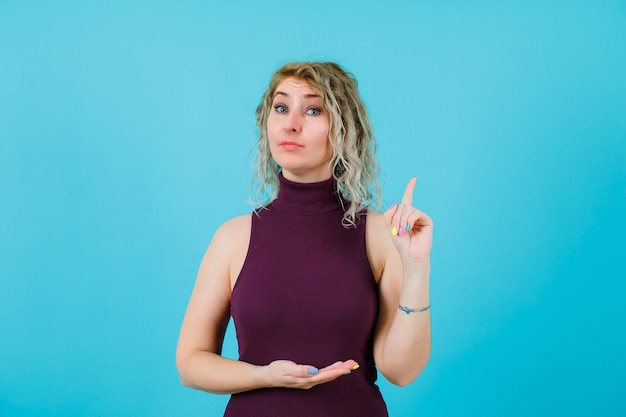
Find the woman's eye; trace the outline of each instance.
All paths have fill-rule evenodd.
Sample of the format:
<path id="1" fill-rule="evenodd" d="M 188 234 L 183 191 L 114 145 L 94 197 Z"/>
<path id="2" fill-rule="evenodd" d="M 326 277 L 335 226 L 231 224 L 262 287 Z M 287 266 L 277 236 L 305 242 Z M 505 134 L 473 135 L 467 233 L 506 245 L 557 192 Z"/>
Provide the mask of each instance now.
<path id="1" fill-rule="evenodd" d="M 316 107 L 312 107 L 307 110 L 307 114 L 310 115 L 315 116 L 320 114 L 321 113 L 321 109 Z"/>
<path id="2" fill-rule="evenodd" d="M 276 112 L 281 113 L 285 113 L 287 111 L 286 106 L 282 105 L 275 105 L 274 107 L 276 111 Z"/>

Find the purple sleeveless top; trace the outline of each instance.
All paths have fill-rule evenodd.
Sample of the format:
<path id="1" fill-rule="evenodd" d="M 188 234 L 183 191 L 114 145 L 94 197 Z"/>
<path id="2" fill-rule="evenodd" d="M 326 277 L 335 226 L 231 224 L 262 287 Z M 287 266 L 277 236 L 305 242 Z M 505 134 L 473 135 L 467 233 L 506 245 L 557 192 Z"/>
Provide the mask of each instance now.
<path id="1" fill-rule="evenodd" d="M 356 229 L 342 226 L 343 211 L 334 179 L 308 184 L 294 183 L 279 175 L 280 187 L 278 198 L 266 209 L 252 216 L 252 229 L 247 257 L 232 293 L 231 310 L 238 340 L 240 360 L 258 365 L 266 365 L 275 360 L 284 359 L 321 368 L 340 360 L 354 359 L 361 365 L 359 369 L 334 381 L 305 390 L 282 388 L 259 389 L 232 395 L 225 412 L 226 417 L 321 417 L 380 417 L 387 416 L 387 410 L 376 383 L 377 375 L 372 352 L 373 334 L 378 312 L 378 289 L 366 255 L 365 238 L 365 214 L 361 216 Z"/>

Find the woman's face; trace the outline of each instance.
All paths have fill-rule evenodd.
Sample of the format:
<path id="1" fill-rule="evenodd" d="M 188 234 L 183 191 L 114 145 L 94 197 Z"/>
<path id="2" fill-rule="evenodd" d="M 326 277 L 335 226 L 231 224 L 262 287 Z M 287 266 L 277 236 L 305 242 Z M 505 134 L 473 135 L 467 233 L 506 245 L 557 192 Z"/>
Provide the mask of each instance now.
<path id="1" fill-rule="evenodd" d="M 305 80 L 293 77 L 288 77 L 279 84 L 275 92 L 267 123 L 267 133 L 272 157 L 282 169 L 284 177 L 289 180 L 297 182 L 318 182 L 331 178 L 332 170 L 329 164 L 333 153 L 332 145 L 329 140 L 329 129 L 330 119 L 319 94 L 315 92 Z"/>

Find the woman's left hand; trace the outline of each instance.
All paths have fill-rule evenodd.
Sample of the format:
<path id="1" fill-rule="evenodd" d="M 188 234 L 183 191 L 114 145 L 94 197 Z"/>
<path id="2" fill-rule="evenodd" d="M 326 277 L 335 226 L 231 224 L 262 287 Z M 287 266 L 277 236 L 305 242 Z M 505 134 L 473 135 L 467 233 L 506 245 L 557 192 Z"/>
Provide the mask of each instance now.
<path id="1" fill-rule="evenodd" d="M 408 262 L 428 263 L 432 244 L 433 222 L 429 216 L 412 206 L 413 194 L 416 182 L 416 177 L 413 177 L 408 183 L 402 199 L 401 204 L 395 204 L 383 214 L 389 229 L 393 237 L 393 241 L 402 258 L 403 262 Z"/>

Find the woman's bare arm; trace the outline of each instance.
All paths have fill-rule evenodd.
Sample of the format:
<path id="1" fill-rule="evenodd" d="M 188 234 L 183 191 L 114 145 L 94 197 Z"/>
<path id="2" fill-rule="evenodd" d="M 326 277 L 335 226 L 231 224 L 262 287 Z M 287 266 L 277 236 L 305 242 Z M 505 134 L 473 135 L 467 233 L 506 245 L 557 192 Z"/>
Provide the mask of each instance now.
<path id="1" fill-rule="evenodd" d="M 399 304 L 414 310 L 430 306 L 429 289 L 430 267 L 429 255 L 432 244 L 432 221 L 428 216 L 411 206 L 411 200 L 415 179 L 409 182 L 402 204 L 389 210 L 383 215 L 371 212 L 368 216 L 367 227 L 367 242 L 368 254 L 374 273 L 379 280 L 379 314 L 374 343 L 374 357 L 378 368 L 389 381 L 397 385 L 405 386 L 414 381 L 427 364 L 431 350 L 431 323 L 430 310 L 408 313 L 399 309 Z"/>

